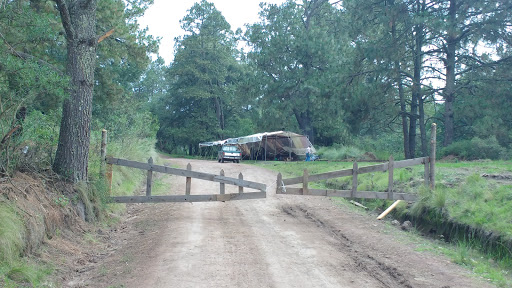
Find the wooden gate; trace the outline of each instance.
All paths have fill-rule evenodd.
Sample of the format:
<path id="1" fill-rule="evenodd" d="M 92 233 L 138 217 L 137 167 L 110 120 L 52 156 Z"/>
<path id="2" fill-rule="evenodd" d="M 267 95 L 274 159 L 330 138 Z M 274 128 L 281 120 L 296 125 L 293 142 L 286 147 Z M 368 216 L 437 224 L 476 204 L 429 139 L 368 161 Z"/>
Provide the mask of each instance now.
<path id="1" fill-rule="evenodd" d="M 435 186 L 435 168 L 436 146 L 436 124 L 433 123 L 431 133 L 431 153 L 430 157 L 426 157 L 404 160 L 395 162 L 391 155 L 389 162 L 372 166 L 358 167 L 358 163 L 354 161 L 352 169 L 348 169 L 318 174 L 313 175 L 309 175 L 308 170 L 304 170 L 303 176 L 293 178 L 283 179 L 281 173 L 278 174 L 276 185 L 276 194 L 308 195 L 315 196 L 341 197 L 352 198 L 366 198 L 413 201 L 417 200 L 417 196 L 413 194 L 403 193 L 395 193 L 394 188 L 393 177 L 394 169 L 402 168 L 417 165 L 424 165 L 424 177 L 426 185 L 430 185 L 432 190 Z M 366 173 L 380 172 L 388 171 L 388 187 L 386 192 L 372 191 L 357 191 L 358 181 L 358 175 Z M 318 189 L 309 189 L 309 182 L 329 179 L 347 176 L 352 176 L 352 190 Z M 294 184 L 302 184 L 302 188 L 290 187 L 286 186 Z"/>
<path id="2" fill-rule="evenodd" d="M 249 199 L 266 198 L 266 185 L 260 183 L 244 180 L 241 172 L 238 178 L 225 177 L 222 169 L 218 175 L 207 173 L 192 171 L 192 167 L 189 163 L 186 169 L 180 169 L 157 165 L 153 164 L 152 158 L 149 158 L 148 163 L 139 162 L 116 158 L 108 156 L 106 157 L 107 171 L 107 179 L 110 171 L 112 171 L 112 165 L 115 165 L 147 170 L 147 175 L 146 196 L 123 196 L 111 197 L 112 202 L 117 203 L 149 203 L 172 202 L 195 202 L 218 201 L 241 200 Z M 185 195 L 171 195 L 157 196 L 151 195 L 153 172 L 157 172 L 185 177 L 186 184 Z M 219 188 L 220 194 L 200 195 L 191 195 L 192 178 L 220 183 Z M 225 189 L 226 184 L 234 185 L 239 187 L 238 193 L 226 194 Z M 243 187 L 259 190 L 259 192 L 244 192 Z"/>

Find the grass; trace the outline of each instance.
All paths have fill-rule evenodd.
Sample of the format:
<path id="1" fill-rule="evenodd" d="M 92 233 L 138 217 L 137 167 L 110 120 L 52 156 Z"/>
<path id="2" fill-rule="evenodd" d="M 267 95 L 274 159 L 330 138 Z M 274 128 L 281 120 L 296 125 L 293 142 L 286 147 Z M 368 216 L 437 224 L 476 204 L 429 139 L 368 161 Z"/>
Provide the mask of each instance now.
<path id="1" fill-rule="evenodd" d="M 21 253 L 25 245 L 24 241 L 25 237 L 25 229 L 22 217 L 15 209 L 14 207 L 7 203 L 0 202 L 0 223 L 0 261 L 2 262 L 9 263 L 15 260 Z"/>

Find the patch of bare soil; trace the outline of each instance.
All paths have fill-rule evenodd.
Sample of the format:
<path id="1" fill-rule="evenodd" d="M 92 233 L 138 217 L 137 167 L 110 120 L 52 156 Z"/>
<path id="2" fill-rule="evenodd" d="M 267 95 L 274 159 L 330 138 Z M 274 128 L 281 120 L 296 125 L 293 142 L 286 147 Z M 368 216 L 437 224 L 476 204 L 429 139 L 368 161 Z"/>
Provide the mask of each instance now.
<path id="1" fill-rule="evenodd" d="M 179 159 L 167 159 L 168 164 L 184 167 L 190 162 L 193 170 L 218 174 L 222 168 L 227 176 L 236 178 L 241 171 L 245 179 L 267 184 L 267 199 L 220 202 L 149 204 L 133 204 L 128 206 L 127 218 L 114 230 L 109 233 L 108 244 L 101 249 L 95 263 L 87 270 L 63 281 L 64 287 L 309 287 L 494 287 L 441 256 L 416 251 L 415 244 L 405 240 L 402 231 L 363 213 L 355 213 L 337 205 L 328 198 L 318 197 L 275 194 L 276 173 L 258 167 L 241 164 Z M 219 194 L 219 184 L 192 179 L 192 194 Z M 185 194 L 185 177 L 164 176 L 162 180 L 172 187 L 168 194 Z M 226 185 L 226 193 L 237 193 L 237 187 Z"/>

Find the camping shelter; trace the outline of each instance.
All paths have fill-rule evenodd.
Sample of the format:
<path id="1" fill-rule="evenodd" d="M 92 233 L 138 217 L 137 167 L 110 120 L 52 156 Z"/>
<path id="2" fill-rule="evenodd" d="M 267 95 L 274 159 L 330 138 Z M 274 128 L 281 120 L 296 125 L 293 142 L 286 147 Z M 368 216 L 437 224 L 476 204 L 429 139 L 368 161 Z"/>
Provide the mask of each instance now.
<path id="1" fill-rule="evenodd" d="M 296 160 L 300 156 L 305 155 L 307 147 L 311 146 L 312 153 L 315 153 L 315 150 L 308 138 L 306 136 L 287 131 L 277 131 L 273 132 L 264 132 L 236 138 L 232 138 L 210 142 L 205 142 L 198 144 L 201 150 L 205 149 L 204 154 L 216 153 L 218 146 L 226 144 L 235 144 L 239 146 L 242 151 L 243 157 L 244 159 L 275 160 Z"/>

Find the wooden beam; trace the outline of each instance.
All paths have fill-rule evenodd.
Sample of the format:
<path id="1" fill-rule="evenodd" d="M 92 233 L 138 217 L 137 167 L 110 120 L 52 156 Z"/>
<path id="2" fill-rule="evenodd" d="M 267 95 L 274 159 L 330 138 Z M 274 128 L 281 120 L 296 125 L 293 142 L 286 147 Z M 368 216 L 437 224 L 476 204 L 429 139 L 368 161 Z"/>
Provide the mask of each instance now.
<path id="1" fill-rule="evenodd" d="M 147 171 L 147 183 L 146 196 L 151 196 L 152 184 L 152 171 L 151 169 Z M 148 165 L 152 166 L 153 164 L 153 160 L 151 156 L 148 160 Z"/>
<path id="2" fill-rule="evenodd" d="M 257 199 L 266 198 L 266 192 L 251 192 L 247 193 L 238 194 L 208 195 L 176 195 L 154 196 L 125 196 L 111 197 L 111 201 L 114 203 L 155 203 L 178 202 L 199 202 L 222 201 L 244 200 L 253 199 Z"/>
<path id="3" fill-rule="evenodd" d="M 225 183 L 222 183 L 221 181 L 220 186 L 220 194 L 225 194 Z M 224 170 L 222 169 L 221 168 L 220 175 L 220 176 L 224 176 L 225 174 Z"/>
<path id="4" fill-rule="evenodd" d="M 290 178 L 286 179 L 282 179 L 283 184 L 286 185 L 291 185 L 298 184 L 302 183 L 303 179 L 303 176 L 301 176 L 299 177 Z"/>
<path id="5" fill-rule="evenodd" d="M 375 165 L 360 167 L 358 169 L 358 174 L 372 173 L 377 172 L 383 172 L 387 170 L 388 170 L 388 163 L 382 163 L 384 164 L 379 164 Z"/>
<path id="6" fill-rule="evenodd" d="M 396 201 L 382 213 L 377 217 L 377 220 L 381 220 L 382 219 L 394 209 L 402 200 L 398 200 Z"/>
<path id="7" fill-rule="evenodd" d="M 412 166 L 421 165 L 419 164 L 424 164 L 425 161 L 429 161 L 427 157 L 422 157 L 420 158 L 410 159 L 406 160 L 396 161 L 394 163 L 394 168 L 397 169 Z"/>
<path id="8" fill-rule="evenodd" d="M 216 182 L 228 184 L 238 186 L 242 186 L 248 188 L 256 189 L 262 191 L 266 191 L 266 185 L 264 184 L 255 182 L 222 176 L 202 172 L 190 171 L 183 169 L 173 168 L 164 166 L 156 165 L 152 165 L 151 167 L 146 163 L 116 158 L 108 156 L 107 159 L 107 164 L 111 164 L 115 165 L 128 167 L 135 168 L 143 170 L 150 170 L 156 172 L 174 175 L 194 178 L 203 180 Z"/>
<path id="9" fill-rule="evenodd" d="M 393 188 L 394 190 L 393 184 L 394 178 L 393 180 L 394 168 L 394 159 L 392 155 L 391 155 L 389 159 L 388 168 L 388 199 L 393 199 Z"/>
<path id="10" fill-rule="evenodd" d="M 107 130 L 103 129 L 102 131 L 102 135 L 100 151 L 100 160 L 101 158 L 100 167 L 100 177 L 106 177 L 106 164 L 105 160 L 107 155 Z"/>
<path id="11" fill-rule="evenodd" d="M 243 181 L 243 175 L 240 171 L 238 179 Z M 243 186 L 238 186 L 239 190 L 238 192 L 241 193 L 243 193 Z"/>
<path id="12" fill-rule="evenodd" d="M 353 200 L 350 200 L 350 204 L 351 203 L 356 206 L 357 206 L 366 210 L 370 209 L 369 208 L 365 206 L 360 203 Z"/>
<path id="13" fill-rule="evenodd" d="M 353 165 L 352 174 L 352 190 L 351 197 L 354 198 L 357 191 L 358 181 L 358 166 L 357 161 L 354 161 Z"/>
<path id="14" fill-rule="evenodd" d="M 303 193 L 304 195 L 308 195 L 309 194 L 308 189 L 308 179 L 309 173 L 307 169 L 304 169 L 303 174 Z"/>
<path id="15" fill-rule="evenodd" d="M 190 177 L 186 177 L 186 189 L 185 193 L 186 195 L 190 195 L 191 191 L 191 180 L 192 178 Z M 187 171 L 191 171 L 192 169 L 191 165 L 189 162 L 187 165 Z"/>
<path id="16" fill-rule="evenodd" d="M 357 191 L 352 198 L 352 190 L 345 190 L 323 189 L 309 189 L 309 194 L 307 195 L 314 196 L 341 197 L 348 198 L 375 199 L 388 199 L 388 192 L 363 191 Z M 414 194 L 404 193 L 393 193 L 393 200 L 416 201 L 418 197 Z M 303 195 L 303 188 L 287 188 L 284 194 L 293 195 Z"/>
<path id="17" fill-rule="evenodd" d="M 329 179 L 341 177 L 350 176 L 352 175 L 352 169 L 345 169 L 343 170 L 335 171 L 317 174 L 311 175 L 309 175 L 309 181 L 312 182 L 316 181 Z"/>

